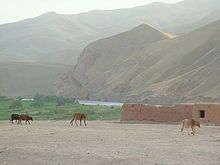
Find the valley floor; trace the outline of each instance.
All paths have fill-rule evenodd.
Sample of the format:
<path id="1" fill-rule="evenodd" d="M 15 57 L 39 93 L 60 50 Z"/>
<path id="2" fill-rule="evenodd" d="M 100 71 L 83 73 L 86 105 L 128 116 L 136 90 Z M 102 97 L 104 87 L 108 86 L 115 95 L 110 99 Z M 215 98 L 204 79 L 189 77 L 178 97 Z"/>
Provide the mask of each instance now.
<path id="1" fill-rule="evenodd" d="M 200 129 L 198 128 L 195 136 L 189 136 L 186 132 L 183 136 L 179 131 L 181 125 L 149 124 L 123 124 L 105 121 L 88 121 L 88 126 L 70 126 L 68 121 L 34 121 L 29 125 L 14 125 L 9 123 L 9 121 L 0 121 L 0 164 L 7 165 L 80 165 L 142 165 L 199 165 L 220 165 L 220 127 L 208 126 L 202 126 Z"/>

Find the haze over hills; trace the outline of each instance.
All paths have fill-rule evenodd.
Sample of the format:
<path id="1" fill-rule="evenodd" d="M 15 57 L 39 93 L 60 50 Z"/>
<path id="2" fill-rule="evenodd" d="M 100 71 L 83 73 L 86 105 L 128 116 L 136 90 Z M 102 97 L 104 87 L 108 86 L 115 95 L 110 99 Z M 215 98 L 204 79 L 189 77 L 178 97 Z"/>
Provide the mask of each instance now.
<path id="1" fill-rule="evenodd" d="M 114 35 L 124 31 L 126 31 L 141 24 L 148 24 L 162 31 L 182 33 L 206 24 L 211 22 L 205 20 L 220 18 L 220 15 L 216 14 L 212 14 L 220 9 L 220 0 L 186 0 L 175 4 L 167 4 L 159 2 L 139 7 L 124 9 L 102 11 L 96 10 L 90 12 L 73 15 L 63 15 L 55 13 L 48 13 L 35 18 L 25 20 L 19 22 L 2 25 L 0 25 L 0 61 L 2 57 L 1 55 L 7 56 L 10 60 L 13 59 L 17 61 L 40 62 L 52 62 L 66 64 L 76 64 L 77 60 L 81 51 L 86 45 L 95 40 Z M 187 28 L 179 28 L 183 26 L 187 26 Z"/>
<path id="2" fill-rule="evenodd" d="M 220 10 L 214 10 L 216 11 L 212 12 L 208 15 L 198 21 L 194 22 L 196 23 L 188 24 L 184 24 L 180 26 L 172 27 L 165 29 L 163 30 L 177 34 L 186 33 L 194 30 L 200 27 L 204 26 L 208 24 L 216 21 L 220 19 Z"/>
<path id="3" fill-rule="evenodd" d="M 0 62 L 0 78 L 1 76 L 0 83 L 0 96 L 2 95 L 13 96 L 32 96 L 36 94 L 36 93 L 49 94 L 53 94 L 55 82 L 57 78 L 58 77 L 65 73 L 65 71 L 69 68 L 71 68 L 71 66 L 59 64 L 38 63 L 24 62 Z"/>
<path id="4" fill-rule="evenodd" d="M 157 104 L 179 102 L 189 101 L 202 96 L 215 98 L 219 96 L 220 88 L 220 79 L 218 75 L 220 68 L 220 21 L 217 21 L 187 34 L 174 38 L 168 38 L 158 31 L 146 25 L 143 25 L 130 31 L 108 38 L 97 41 L 91 44 L 85 48 L 76 67 L 61 79 L 57 86 L 57 93 L 70 95 L 78 97 L 96 100 L 127 101 L 135 102 L 139 101 L 143 102 L 147 100 L 148 102 Z M 135 42 L 137 47 L 133 48 Z"/>

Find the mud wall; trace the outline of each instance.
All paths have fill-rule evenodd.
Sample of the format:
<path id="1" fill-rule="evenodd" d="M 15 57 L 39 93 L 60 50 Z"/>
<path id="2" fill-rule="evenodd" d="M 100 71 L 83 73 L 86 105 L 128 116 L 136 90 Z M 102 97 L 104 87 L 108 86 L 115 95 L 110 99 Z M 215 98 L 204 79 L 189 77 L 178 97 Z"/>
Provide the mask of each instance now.
<path id="1" fill-rule="evenodd" d="M 164 122 L 181 122 L 183 119 L 188 118 L 190 119 L 193 118 L 201 122 L 202 123 L 212 123 L 216 125 L 220 126 L 220 104 L 181 104 L 173 106 L 155 106 L 151 105 L 135 104 L 125 104 L 122 106 L 122 110 L 121 121 L 143 121 Z M 202 112 L 204 116 L 201 116 L 201 111 L 204 111 Z"/>
<path id="2" fill-rule="evenodd" d="M 158 107 L 160 106 L 155 106 L 139 104 L 124 104 L 122 107 L 122 115 L 121 120 L 124 121 L 132 121 L 130 120 L 137 121 L 146 121 L 165 122 L 179 122 L 186 118 L 192 118 L 193 113 L 193 106 L 191 105 L 182 105 L 168 106 L 164 106 Z"/>

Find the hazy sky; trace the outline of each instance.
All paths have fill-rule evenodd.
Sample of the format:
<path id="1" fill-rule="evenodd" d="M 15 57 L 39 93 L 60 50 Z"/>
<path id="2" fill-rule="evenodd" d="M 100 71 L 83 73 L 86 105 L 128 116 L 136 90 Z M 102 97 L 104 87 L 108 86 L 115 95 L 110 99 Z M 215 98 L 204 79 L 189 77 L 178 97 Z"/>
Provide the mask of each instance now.
<path id="1" fill-rule="evenodd" d="M 84 12 L 96 9 L 110 9 L 125 8 L 143 5 L 153 2 L 158 1 L 170 3 L 174 3 L 183 0 L 0 0 L 0 24 L 12 22 L 17 21 L 24 19 L 33 17 L 49 12 L 55 12 L 65 14 L 73 14 L 77 13 Z"/>

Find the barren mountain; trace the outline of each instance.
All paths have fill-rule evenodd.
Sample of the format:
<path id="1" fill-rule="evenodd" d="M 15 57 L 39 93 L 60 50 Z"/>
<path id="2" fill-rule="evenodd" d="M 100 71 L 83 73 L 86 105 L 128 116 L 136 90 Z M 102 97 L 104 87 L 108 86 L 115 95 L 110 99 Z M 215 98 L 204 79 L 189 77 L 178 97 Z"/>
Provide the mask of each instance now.
<path id="1" fill-rule="evenodd" d="M 65 75 L 60 81 L 57 86 L 57 94 L 63 94 L 70 95 L 78 97 L 96 100 L 136 101 L 154 103 L 169 103 L 187 101 L 197 98 L 201 98 L 202 96 L 215 98 L 219 97 L 220 89 L 220 79 L 218 75 L 220 68 L 220 20 L 184 35 L 174 38 L 168 38 L 160 32 L 150 27 L 143 25 L 132 30 L 115 36 L 97 41 L 86 47 L 82 53 L 78 63 L 75 68 Z"/>
<path id="2" fill-rule="evenodd" d="M 170 50 L 175 40 L 183 45 L 188 43 L 181 43 L 179 38 L 170 40 L 162 41 L 168 38 L 165 34 L 160 31 L 180 33 L 184 33 L 219 19 L 220 4 L 219 0 L 187 0 L 174 4 L 167 4 L 158 2 L 143 6 L 125 9 L 109 10 L 95 10 L 90 12 L 73 15 L 65 15 L 54 13 L 48 13 L 37 17 L 13 23 L 0 25 L 0 58 L 1 66 L 0 93 L 12 95 L 31 95 L 41 91 L 47 94 L 52 91 L 52 87 L 56 80 L 63 71 L 69 69 L 69 64 L 73 65 L 77 63 L 77 59 L 85 46 L 87 46 L 83 52 L 74 71 L 69 71 L 75 74 L 66 74 L 65 83 L 60 86 L 67 84 L 63 90 L 61 86 L 58 93 L 72 94 L 73 89 L 76 94 L 75 96 L 85 97 L 97 99 L 104 97 L 103 99 L 130 100 L 130 95 L 135 95 L 139 98 L 140 92 L 145 82 L 145 91 L 143 95 L 144 99 L 146 94 L 152 94 L 160 85 L 154 83 L 164 82 L 158 80 L 155 75 L 153 80 L 149 76 L 147 82 L 141 80 L 139 73 L 144 70 L 162 57 L 153 54 L 166 55 L 167 50 L 172 54 L 177 53 Z M 208 47 L 201 45 L 202 49 L 207 50 L 211 48 L 213 40 L 210 37 L 210 42 L 206 40 Z M 148 60 L 145 59 L 145 55 L 149 53 L 152 54 Z M 129 32 L 124 32 L 137 26 L 139 27 Z M 195 42 L 201 43 L 206 36 Z M 16 75 L 18 70 L 22 70 L 20 76 Z M 115 96 L 109 97 L 114 89 Z M 182 46 L 177 43 L 173 49 Z M 151 28 L 145 25 L 139 26 L 141 24 L 149 24 Z M 27 84 L 27 83 L 35 82 L 33 86 Z M 211 34 L 209 32 L 206 34 L 199 34 L 202 36 Z M 189 42 L 191 44 L 193 38 L 190 38 Z M 151 88 L 149 88 L 152 84 L 156 85 Z M 154 30 L 152 27 L 153 27 L 161 31 Z M 152 72 L 156 74 L 158 70 Z M 36 81 L 35 75 L 39 81 Z M 26 84 L 27 89 L 23 85 Z M 21 69 L 26 67 L 26 70 Z M 73 80 L 69 81 L 70 77 Z M 109 37 L 113 35 L 117 36 Z M 134 79 L 134 82 L 130 81 Z M 138 82 L 135 82 L 137 78 Z"/>
<path id="3" fill-rule="evenodd" d="M 143 6 L 126 9 L 108 10 L 104 11 L 96 10 L 90 12 L 73 15 L 65 15 L 53 13 L 48 13 L 38 17 L 14 23 L 0 25 L 0 54 L 5 55 L 3 56 L 17 61 L 48 62 L 76 64 L 77 60 L 82 49 L 91 42 L 104 37 L 108 37 L 128 30 L 142 24 L 147 24 L 163 31 L 174 32 L 182 33 L 198 27 L 197 21 L 204 19 L 216 11 L 220 9 L 220 0 L 186 0 L 175 4 L 169 4 L 158 2 Z M 187 28 L 179 28 L 183 26 L 187 26 Z M 2 56 L 0 56 L 0 61 L 1 60 Z"/>

